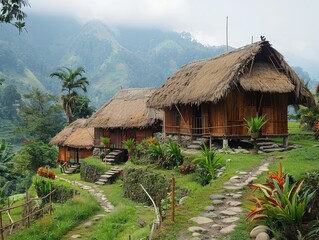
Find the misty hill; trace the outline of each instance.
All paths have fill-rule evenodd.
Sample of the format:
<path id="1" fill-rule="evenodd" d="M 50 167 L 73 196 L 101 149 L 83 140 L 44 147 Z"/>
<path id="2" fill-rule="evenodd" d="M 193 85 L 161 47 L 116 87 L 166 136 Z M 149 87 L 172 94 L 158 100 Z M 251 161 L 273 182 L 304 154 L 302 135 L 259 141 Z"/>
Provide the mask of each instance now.
<path id="1" fill-rule="evenodd" d="M 35 16 L 28 16 L 27 21 L 27 32 L 23 32 L 19 35 L 16 29 L 10 26 L 0 25 L 0 77 L 6 78 L 6 83 L 13 83 L 21 93 L 29 91 L 33 86 L 56 94 L 60 94 L 60 84 L 58 80 L 47 77 L 59 67 L 66 66 L 74 68 L 78 66 L 83 66 L 90 83 L 88 95 L 94 105 L 98 107 L 111 97 L 119 88 L 136 87 L 158 87 L 178 68 L 189 62 L 204 58 L 213 57 L 224 52 L 225 46 L 213 47 L 205 46 L 193 40 L 192 36 L 187 33 L 166 32 L 158 30 L 127 28 L 111 28 L 98 21 L 93 21 L 83 25 L 71 19 L 66 18 Z"/>

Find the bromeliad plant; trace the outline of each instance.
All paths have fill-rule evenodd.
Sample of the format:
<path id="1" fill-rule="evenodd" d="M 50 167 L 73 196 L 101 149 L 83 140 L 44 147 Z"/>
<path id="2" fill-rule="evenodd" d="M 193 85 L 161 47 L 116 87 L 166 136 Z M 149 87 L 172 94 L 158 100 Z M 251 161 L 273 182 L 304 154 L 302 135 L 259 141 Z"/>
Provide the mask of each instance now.
<path id="1" fill-rule="evenodd" d="M 248 133 L 252 138 L 256 138 L 259 137 L 260 132 L 262 128 L 267 122 L 266 117 L 265 115 L 261 116 L 256 115 L 258 116 L 254 117 L 252 117 L 248 119 L 243 118 L 246 123 L 246 128 L 248 129 Z"/>
<path id="2" fill-rule="evenodd" d="M 304 180 L 294 183 L 291 182 L 288 174 L 284 174 L 282 170 L 282 166 L 280 163 L 278 172 L 272 172 L 267 180 L 265 184 L 250 184 L 249 186 L 260 191 L 261 195 L 259 196 L 251 196 L 248 200 L 254 204 L 246 207 L 251 211 L 246 217 L 250 224 L 254 224 L 261 223 L 266 225 L 275 232 L 279 232 L 287 239 L 296 239 L 298 233 L 302 232 L 302 223 L 303 217 L 307 210 L 307 205 L 313 196 L 314 192 L 310 193 L 306 191 L 301 195 L 300 190 Z"/>
<path id="3" fill-rule="evenodd" d="M 123 142 L 124 147 L 128 150 L 128 158 L 131 159 L 133 154 L 133 152 L 135 148 L 135 140 L 136 139 L 130 138 L 128 139 L 127 139 L 124 141 Z"/>

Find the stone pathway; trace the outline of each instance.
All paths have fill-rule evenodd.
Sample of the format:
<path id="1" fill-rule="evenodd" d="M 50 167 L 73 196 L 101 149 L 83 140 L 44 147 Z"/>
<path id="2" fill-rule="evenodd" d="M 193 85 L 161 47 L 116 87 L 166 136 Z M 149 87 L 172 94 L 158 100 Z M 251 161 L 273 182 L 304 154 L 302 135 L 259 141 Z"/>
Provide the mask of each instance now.
<path id="1" fill-rule="evenodd" d="M 95 197 L 100 205 L 104 210 L 106 213 L 110 213 L 114 208 L 114 207 L 107 199 L 104 194 L 102 190 L 101 190 L 96 186 L 89 186 L 76 181 L 72 181 L 61 177 L 57 177 L 57 179 L 60 179 L 80 188 L 87 191 L 93 196 Z M 101 219 L 107 216 L 106 214 L 97 214 L 89 219 L 84 223 L 79 225 L 69 232 L 62 238 L 65 239 L 69 239 L 86 238 L 82 234 L 83 231 L 80 229 L 87 229 L 91 227 L 97 222 Z"/>
<path id="2" fill-rule="evenodd" d="M 187 230 L 192 233 L 192 240 L 201 240 L 205 239 L 214 240 L 218 238 L 223 238 L 227 239 L 227 237 L 235 228 L 240 217 L 243 213 L 242 204 L 242 191 L 245 186 L 251 183 L 262 173 L 268 171 L 268 164 L 274 160 L 273 156 L 268 158 L 264 159 L 262 165 L 254 169 L 250 172 L 237 172 L 237 174 L 229 179 L 224 185 L 224 190 L 219 194 L 213 194 L 209 196 L 212 201 L 212 204 L 204 208 L 204 211 L 200 216 L 189 219 L 196 224 Z"/>

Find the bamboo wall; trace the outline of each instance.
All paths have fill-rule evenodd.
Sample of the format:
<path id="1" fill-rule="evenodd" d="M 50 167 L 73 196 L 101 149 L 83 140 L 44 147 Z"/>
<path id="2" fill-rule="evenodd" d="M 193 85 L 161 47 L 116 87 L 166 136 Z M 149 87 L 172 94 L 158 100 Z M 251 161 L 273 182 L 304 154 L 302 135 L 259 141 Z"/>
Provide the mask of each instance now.
<path id="1" fill-rule="evenodd" d="M 236 89 L 223 100 L 215 104 L 209 103 L 204 103 L 200 105 L 201 113 L 201 135 L 209 135 L 217 137 L 247 137 L 247 130 L 244 119 L 256 116 L 257 112 L 261 115 L 266 114 L 267 123 L 262 130 L 263 135 L 267 136 L 286 135 L 288 134 L 287 125 L 287 118 L 288 94 L 278 94 L 251 92 L 246 92 L 241 89 Z M 188 105 L 183 105 L 182 106 L 174 107 L 165 109 L 165 129 L 167 133 L 171 133 L 194 134 L 194 117 L 192 114 L 194 106 Z"/>
<path id="2" fill-rule="evenodd" d="M 69 155 L 67 147 L 61 146 L 59 146 L 59 150 L 58 159 L 60 161 L 65 161 L 63 162 L 69 161 Z"/>

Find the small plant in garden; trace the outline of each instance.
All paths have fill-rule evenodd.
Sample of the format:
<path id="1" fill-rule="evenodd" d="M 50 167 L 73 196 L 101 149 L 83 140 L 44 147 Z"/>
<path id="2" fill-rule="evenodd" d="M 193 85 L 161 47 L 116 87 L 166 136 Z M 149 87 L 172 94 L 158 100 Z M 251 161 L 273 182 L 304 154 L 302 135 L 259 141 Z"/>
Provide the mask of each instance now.
<path id="1" fill-rule="evenodd" d="M 149 154 L 152 159 L 160 164 L 164 161 L 165 156 L 165 145 L 163 143 L 159 142 L 155 143 L 157 144 L 151 143 L 147 145 Z"/>
<path id="2" fill-rule="evenodd" d="M 201 152 L 201 156 L 197 157 L 193 161 L 197 166 L 197 171 L 200 183 L 204 185 L 208 184 L 211 180 L 215 178 L 215 173 L 217 169 L 222 167 L 222 165 L 220 162 L 220 158 L 217 158 L 217 154 L 214 150 L 210 150 L 205 146 L 207 145 L 203 145 L 202 148 Z"/>
<path id="3" fill-rule="evenodd" d="M 178 167 L 180 172 L 183 174 L 187 174 L 195 172 L 196 166 L 194 164 L 190 163 L 191 164 L 181 165 Z"/>
<path id="4" fill-rule="evenodd" d="M 180 146 L 176 143 L 174 142 L 170 139 L 167 145 L 167 156 L 170 168 L 171 167 L 176 167 L 182 164 L 184 156 L 183 155 L 181 151 L 181 150 Z"/>
<path id="5" fill-rule="evenodd" d="M 133 152 L 135 148 L 135 139 L 131 138 L 124 140 L 123 143 L 124 147 L 128 150 L 128 158 L 131 159 L 133 154 Z"/>
<path id="6" fill-rule="evenodd" d="M 104 146 L 105 147 L 109 146 L 110 142 L 110 138 L 108 137 L 102 137 L 101 136 L 100 141 Z"/>
<path id="7" fill-rule="evenodd" d="M 52 179 L 55 179 L 55 173 L 52 171 L 44 167 L 40 167 L 37 172 L 38 175 L 44 177 Z"/>
<path id="8" fill-rule="evenodd" d="M 244 119 L 246 123 L 246 127 L 248 130 L 248 134 L 251 135 L 252 138 L 256 138 L 259 137 L 260 132 L 262 128 L 267 122 L 266 117 L 265 115 L 261 116 L 256 115 L 258 116 L 254 117 L 252 117 L 248 119 Z"/>
<path id="9" fill-rule="evenodd" d="M 290 179 L 288 174 L 283 174 L 282 167 L 280 163 L 278 172 L 271 173 L 265 184 L 261 184 L 257 183 L 248 185 L 251 187 L 260 190 L 261 196 L 251 196 L 248 200 L 254 204 L 246 207 L 251 211 L 247 216 L 250 224 L 257 224 L 261 223 L 266 225 L 275 233 L 280 234 L 287 239 L 297 239 L 296 236 L 302 232 L 302 227 L 303 217 L 307 210 L 308 204 L 313 196 L 314 192 L 310 193 L 306 191 L 301 195 L 300 190 L 304 180 L 295 183 L 291 183 Z"/>

